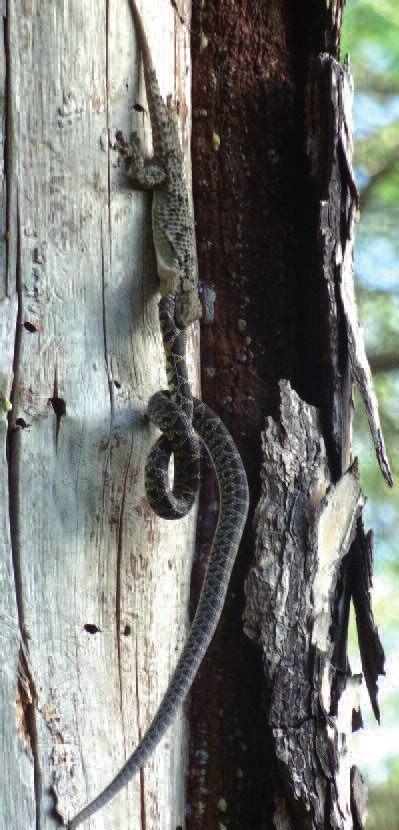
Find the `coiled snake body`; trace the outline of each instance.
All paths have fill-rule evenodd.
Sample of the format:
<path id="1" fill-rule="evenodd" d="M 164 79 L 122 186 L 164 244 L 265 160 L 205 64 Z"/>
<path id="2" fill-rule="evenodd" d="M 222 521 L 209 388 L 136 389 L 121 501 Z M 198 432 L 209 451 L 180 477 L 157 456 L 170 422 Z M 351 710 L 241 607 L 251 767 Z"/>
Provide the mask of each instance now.
<path id="1" fill-rule="evenodd" d="M 74 830 L 113 797 L 145 763 L 174 719 L 190 688 L 217 626 L 223 607 L 230 577 L 247 516 L 249 496 L 246 476 L 240 456 L 228 431 L 216 414 L 205 404 L 192 396 L 188 382 L 185 358 L 186 334 L 175 325 L 175 301 L 171 295 L 161 298 L 159 309 L 170 391 L 156 393 L 150 400 L 147 412 L 150 420 L 160 428 L 163 434 L 155 444 L 148 457 L 146 468 L 146 492 L 151 505 L 160 516 L 171 519 L 185 515 L 193 504 L 198 489 L 200 454 L 197 434 L 209 453 L 217 478 L 220 496 L 219 517 L 200 597 L 188 638 L 161 703 L 143 739 L 114 779 L 97 798 L 81 811 L 69 825 L 70 830 Z M 168 488 L 168 462 L 173 451 L 175 468 L 173 491 Z"/>

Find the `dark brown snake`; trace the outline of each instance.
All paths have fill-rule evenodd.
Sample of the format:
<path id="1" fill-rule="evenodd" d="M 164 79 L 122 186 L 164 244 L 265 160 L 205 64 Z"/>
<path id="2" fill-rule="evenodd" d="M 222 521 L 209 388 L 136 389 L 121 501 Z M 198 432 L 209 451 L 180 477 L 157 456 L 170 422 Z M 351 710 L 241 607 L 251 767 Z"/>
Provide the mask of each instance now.
<path id="1" fill-rule="evenodd" d="M 186 333 L 175 325 L 175 299 L 168 295 L 160 300 L 159 310 L 170 392 L 157 392 L 150 400 L 147 412 L 150 419 L 164 433 L 156 442 L 147 459 L 145 481 L 148 500 L 157 514 L 165 519 L 175 519 L 186 515 L 193 504 L 199 487 L 200 458 L 199 437 L 207 449 L 217 477 L 220 497 L 219 516 L 208 565 L 194 619 L 184 648 L 160 705 L 144 737 L 115 778 L 101 793 L 76 816 L 68 826 L 73 830 L 104 806 L 117 792 L 121 790 L 146 762 L 175 718 L 190 688 L 220 619 L 232 570 L 247 517 L 249 499 L 246 475 L 237 449 L 229 433 L 217 415 L 205 404 L 192 396 L 188 380 L 185 356 L 186 346 Z M 171 491 L 168 481 L 168 466 L 172 451 L 174 456 L 174 483 Z"/>

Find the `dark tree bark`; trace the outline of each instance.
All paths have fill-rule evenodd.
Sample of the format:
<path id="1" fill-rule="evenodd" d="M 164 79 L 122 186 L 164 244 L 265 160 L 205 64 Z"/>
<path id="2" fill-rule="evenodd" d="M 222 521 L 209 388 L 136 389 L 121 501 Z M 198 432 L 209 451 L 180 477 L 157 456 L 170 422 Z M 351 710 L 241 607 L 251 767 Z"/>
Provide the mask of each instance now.
<path id="1" fill-rule="evenodd" d="M 188 827 L 192 830 L 232 827 L 345 828 L 363 826 L 365 808 L 361 779 L 350 763 L 350 734 L 359 717 L 352 717 L 353 690 L 360 678 L 350 680 L 346 654 L 346 639 L 353 570 L 366 564 L 352 554 L 363 503 L 355 467 L 350 467 L 351 363 L 367 406 L 382 470 L 389 477 L 370 379 L 362 349 L 351 291 L 353 238 L 357 196 L 351 169 L 351 90 L 348 69 L 338 64 L 342 3 L 248 2 L 206 2 L 193 3 L 193 169 L 198 253 L 204 310 L 201 332 L 202 394 L 232 429 L 248 471 L 253 508 L 218 632 L 195 683 L 190 713 L 191 736 Z M 200 512 L 198 553 L 192 592 L 195 601 L 213 528 L 204 508 Z M 372 669 L 368 687 L 373 689 L 384 664 L 379 642 L 365 636 L 374 656 L 363 659 Z M 358 607 L 365 609 L 362 620 L 374 632 L 366 577 Z M 207 496 L 214 486 L 210 477 Z"/>

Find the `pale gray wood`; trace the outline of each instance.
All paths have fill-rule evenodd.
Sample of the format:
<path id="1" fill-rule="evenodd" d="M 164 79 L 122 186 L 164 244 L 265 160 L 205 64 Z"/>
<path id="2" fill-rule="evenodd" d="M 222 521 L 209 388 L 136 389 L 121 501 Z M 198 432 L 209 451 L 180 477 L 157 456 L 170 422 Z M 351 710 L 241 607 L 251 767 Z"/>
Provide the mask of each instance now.
<path id="1" fill-rule="evenodd" d="M 9 222 L 8 267 L 0 304 L 2 360 L 8 378 L 15 357 L 13 409 L 9 425 L 14 570 L 7 526 L 7 474 L 3 439 L 2 518 L 5 569 L 2 614 L 8 681 L 2 683 L 2 722 L 8 721 L 9 766 L 0 811 L 3 827 L 52 828 L 60 825 L 52 815 L 55 803 L 62 818 L 71 817 L 113 777 L 150 722 L 176 661 L 187 632 L 187 603 L 196 514 L 172 525 L 155 517 L 144 496 L 143 466 L 156 431 L 143 419 L 149 395 L 166 384 L 157 313 L 157 282 L 151 241 L 149 196 L 132 192 L 114 146 L 115 132 L 144 127 L 148 139 L 148 118 L 132 109 L 144 96 L 137 88 L 139 60 L 128 2 L 27 0 L 8 5 L 8 40 L 10 48 L 7 193 Z M 184 779 L 186 744 L 182 722 L 176 723 L 143 772 L 106 809 L 87 824 L 91 829 L 171 828 L 184 823 Z M 189 147 L 189 27 L 182 27 L 167 0 L 146 1 L 145 19 L 163 92 L 179 92 L 185 148 Z M 12 706 L 17 693 L 17 600 L 19 620 L 26 644 L 25 688 L 29 716 L 22 725 Z M 195 380 L 196 331 L 190 341 L 190 372 Z M 29 750 L 18 737 L 25 729 Z M 187 20 L 188 2 L 179 6 Z M 15 324 L 17 294 L 19 322 Z"/>
<path id="2" fill-rule="evenodd" d="M 7 249 L 10 257 L 12 242 L 6 242 L 7 226 L 4 153 L 4 137 L 2 129 L 1 134 L 2 160 L 1 194 L 2 210 L 2 233 L 0 237 L 0 455 L 0 762 L 0 829 L 5 830 L 14 826 L 30 827 L 29 817 L 34 809 L 34 788 L 32 754 L 26 729 L 25 704 L 30 688 L 19 682 L 20 643 L 18 613 L 10 532 L 7 453 L 7 418 L 3 403 L 11 394 L 15 336 L 18 303 L 15 285 L 9 286 L 7 282 Z M 6 54 L 4 49 L 1 53 L 1 107 L 3 124 L 4 120 Z M 1 41 L 4 45 L 3 15 L 1 21 Z"/>

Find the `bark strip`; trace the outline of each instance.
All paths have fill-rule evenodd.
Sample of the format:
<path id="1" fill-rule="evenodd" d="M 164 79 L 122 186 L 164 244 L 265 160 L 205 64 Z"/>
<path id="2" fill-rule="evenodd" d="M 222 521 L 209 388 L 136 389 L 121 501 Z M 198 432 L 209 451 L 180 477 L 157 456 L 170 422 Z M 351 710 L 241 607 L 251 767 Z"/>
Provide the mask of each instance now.
<path id="1" fill-rule="evenodd" d="M 333 712 L 332 687 L 334 678 L 333 653 L 333 618 L 337 580 L 341 563 L 348 552 L 356 530 L 356 522 L 364 502 L 355 468 L 351 468 L 336 484 L 332 483 L 318 411 L 300 399 L 287 382 L 280 381 L 281 404 L 279 421 L 269 418 L 262 439 L 263 459 L 261 472 L 262 490 L 256 513 L 256 539 L 255 560 L 246 582 L 247 601 L 244 616 L 246 633 L 261 646 L 268 706 L 268 723 L 273 740 L 288 811 L 294 828 L 351 828 L 349 747 L 351 728 L 352 687 L 350 683 L 337 711 Z M 280 814 L 282 802 L 276 801 L 275 811 Z"/>

